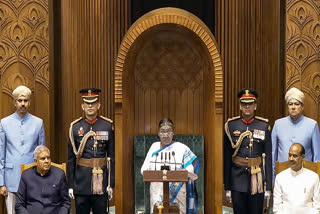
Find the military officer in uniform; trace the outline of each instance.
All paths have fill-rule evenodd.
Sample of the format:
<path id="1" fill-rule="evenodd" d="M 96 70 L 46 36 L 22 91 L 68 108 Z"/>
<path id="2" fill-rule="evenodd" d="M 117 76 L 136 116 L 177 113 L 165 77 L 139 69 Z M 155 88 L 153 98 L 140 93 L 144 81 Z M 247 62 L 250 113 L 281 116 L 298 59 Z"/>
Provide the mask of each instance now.
<path id="1" fill-rule="evenodd" d="M 98 115 L 98 111 L 100 107 L 99 96 L 100 89 L 90 88 L 81 90 L 83 103 L 82 104 L 82 108 L 85 114 L 85 118 L 79 118 L 71 123 L 69 132 L 68 153 L 68 164 L 67 169 L 69 188 L 69 194 L 70 198 L 75 199 L 76 205 L 76 214 L 89 214 L 91 209 L 92 209 L 93 214 L 104 214 L 106 213 L 108 197 L 112 197 L 112 189 L 114 186 L 114 133 L 112 124 L 112 120 Z M 108 176 L 108 172 L 107 165 L 111 165 L 111 176 Z M 111 158 L 111 164 L 107 164 L 107 163 Z"/>
<path id="2" fill-rule="evenodd" d="M 232 201 L 235 214 L 258 214 L 263 212 L 263 208 L 264 198 L 270 199 L 272 184 L 272 147 L 270 130 L 271 130 L 267 119 L 255 116 L 255 111 L 257 107 L 256 99 L 258 95 L 254 90 L 248 89 L 244 89 L 237 94 L 240 101 L 240 106 L 241 116 L 235 117 L 228 120 L 225 125 L 224 144 L 224 185 L 227 200 Z"/>

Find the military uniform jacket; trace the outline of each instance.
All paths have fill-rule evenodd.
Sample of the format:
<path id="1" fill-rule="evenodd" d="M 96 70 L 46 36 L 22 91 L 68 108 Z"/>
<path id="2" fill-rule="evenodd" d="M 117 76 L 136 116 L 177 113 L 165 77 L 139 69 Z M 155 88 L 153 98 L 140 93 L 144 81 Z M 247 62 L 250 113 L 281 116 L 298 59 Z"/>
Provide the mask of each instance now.
<path id="1" fill-rule="evenodd" d="M 231 146 L 236 144 L 240 135 L 248 130 L 252 133 L 253 141 L 251 149 L 250 148 L 250 139 L 247 137 L 244 138 L 240 146 L 236 155 L 243 158 L 251 158 L 262 157 L 263 152 L 266 154 L 265 163 L 265 176 L 263 173 L 263 181 L 266 181 L 266 190 L 271 191 L 272 181 L 272 147 L 271 138 L 270 127 L 267 120 L 259 117 L 254 117 L 251 122 L 247 123 L 239 117 L 229 119 L 225 126 L 224 143 L 223 152 L 224 150 L 224 186 L 225 190 L 230 190 L 242 192 L 250 192 L 251 176 L 251 172 L 249 167 L 241 166 L 232 162 L 232 157 L 236 149 Z M 263 163 L 260 164 L 261 171 L 263 171 Z M 231 143 L 230 138 L 232 141 Z"/>
<path id="2" fill-rule="evenodd" d="M 94 138 L 90 137 L 87 141 L 83 150 L 81 158 L 89 159 L 94 158 L 104 158 L 107 156 L 111 158 L 111 177 L 110 186 L 114 188 L 114 177 L 115 173 L 114 162 L 115 155 L 114 136 L 114 132 L 112 128 L 112 122 L 110 119 L 99 117 L 97 117 L 97 121 L 93 124 L 89 124 L 85 119 L 81 118 L 71 123 L 70 131 L 72 132 L 72 135 L 77 152 L 79 149 L 80 143 L 83 137 L 91 130 L 96 133 L 96 139 L 98 143 L 97 148 L 96 154 L 94 154 Z M 92 168 L 88 167 L 80 166 L 76 164 L 76 155 L 69 137 L 68 148 L 68 160 L 67 171 L 69 188 L 71 188 L 74 190 L 74 194 L 87 195 L 91 195 L 92 193 L 91 185 L 92 175 Z M 103 190 L 105 194 L 106 188 L 108 184 L 108 173 L 105 165 L 103 168 Z"/>

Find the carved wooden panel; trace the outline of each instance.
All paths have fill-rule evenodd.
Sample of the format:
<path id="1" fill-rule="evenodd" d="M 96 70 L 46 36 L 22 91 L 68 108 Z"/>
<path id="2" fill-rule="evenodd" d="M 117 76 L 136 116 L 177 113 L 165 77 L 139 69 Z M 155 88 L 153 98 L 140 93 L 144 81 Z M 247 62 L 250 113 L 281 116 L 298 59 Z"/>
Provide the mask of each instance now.
<path id="1" fill-rule="evenodd" d="M 122 75 L 124 63 L 126 59 L 128 51 L 135 40 L 141 34 L 148 29 L 156 25 L 167 23 L 177 24 L 185 27 L 195 32 L 204 43 L 208 49 L 210 55 L 212 59 L 215 78 L 214 90 L 216 102 L 221 103 L 223 100 L 223 83 L 222 81 L 223 77 L 222 66 L 218 49 L 215 41 L 212 37 L 212 35 L 208 34 L 210 31 L 202 22 L 199 18 L 193 15 L 191 19 L 182 12 L 172 12 L 180 9 L 165 8 L 166 14 L 162 13 L 163 9 L 154 10 L 152 16 L 144 17 L 144 19 L 139 21 L 139 24 L 133 24 L 131 29 L 122 42 L 116 62 L 115 73 L 115 103 L 122 103 Z"/>
<path id="2" fill-rule="evenodd" d="M 288 0 L 286 7 L 287 14 L 286 23 L 286 90 L 292 87 L 296 87 L 302 90 L 305 95 L 305 109 L 304 111 L 306 115 L 320 122 L 319 102 L 320 94 L 320 58 L 319 54 L 320 48 L 320 25 L 319 21 L 320 9 L 320 2 L 316 0 L 307 0 L 303 1 L 295 0 Z"/>
<path id="3" fill-rule="evenodd" d="M 203 108 L 203 72 L 208 70 L 207 62 L 203 56 L 202 51 L 203 46 L 199 42 L 187 29 L 171 24 L 173 25 L 163 25 L 146 31 L 139 39 L 145 41 L 142 46 L 137 55 L 134 67 L 135 77 L 135 107 L 135 131 L 136 135 L 153 134 L 157 133 L 158 122 L 165 117 L 171 118 L 175 123 L 176 128 L 175 132 L 182 134 L 203 134 L 203 114 L 200 113 Z"/>
<path id="4" fill-rule="evenodd" d="M 19 85 L 25 85 L 31 89 L 33 93 L 30 110 L 31 113 L 43 119 L 46 133 L 47 144 L 50 148 L 49 136 L 50 132 L 49 121 L 49 73 L 48 66 L 49 44 L 48 21 L 49 21 L 48 8 L 48 0 L 36 0 L 32 1 L 24 0 L 2 0 L 0 3 L 0 83 L 1 88 L 0 103 L 0 114 L 1 118 L 7 116 L 15 111 L 12 101 L 11 92 Z M 1 213 L 5 213 L 4 206 L 2 202 Z"/>

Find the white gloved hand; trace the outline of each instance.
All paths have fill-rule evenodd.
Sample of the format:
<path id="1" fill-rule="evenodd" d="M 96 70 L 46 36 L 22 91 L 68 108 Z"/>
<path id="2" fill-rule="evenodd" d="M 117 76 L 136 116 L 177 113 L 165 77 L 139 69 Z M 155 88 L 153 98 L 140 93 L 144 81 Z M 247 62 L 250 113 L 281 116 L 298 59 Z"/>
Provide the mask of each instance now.
<path id="1" fill-rule="evenodd" d="M 72 199 L 74 199 L 74 195 L 73 190 L 72 188 L 69 188 L 68 193 L 69 193 L 69 197 Z"/>
<path id="2" fill-rule="evenodd" d="M 265 191 L 264 198 L 268 200 L 271 198 L 271 191 Z"/>
<path id="3" fill-rule="evenodd" d="M 265 191 L 264 198 L 266 201 L 266 207 L 268 208 L 269 207 L 269 203 L 271 196 L 271 191 Z"/>
<path id="4" fill-rule="evenodd" d="M 230 204 L 232 201 L 231 191 L 230 190 L 226 190 L 226 199 Z"/>
<path id="5" fill-rule="evenodd" d="M 109 201 L 112 200 L 113 196 L 113 189 L 111 187 L 107 187 L 107 190 L 106 188 L 108 195 L 108 199 Z"/>

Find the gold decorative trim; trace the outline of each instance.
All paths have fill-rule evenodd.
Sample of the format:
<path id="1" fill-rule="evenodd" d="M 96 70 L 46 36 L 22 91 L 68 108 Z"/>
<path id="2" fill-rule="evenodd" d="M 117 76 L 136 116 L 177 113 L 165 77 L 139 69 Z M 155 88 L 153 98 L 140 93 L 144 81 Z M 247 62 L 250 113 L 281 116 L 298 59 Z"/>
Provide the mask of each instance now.
<path id="1" fill-rule="evenodd" d="M 156 25 L 165 24 L 177 24 L 185 27 L 189 29 L 195 33 L 200 38 L 207 48 L 212 60 L 213 66 L 212 72 L 214 72 L 215 78 L 214 87 L 215 85 L 215 103 L 223 103 L 223 70 L 222 66 L 221 57 L 218 50 L 218 46 L 216 41 L 210 30 L 208 28 L 199 18 L 188 12 L 184 10 L 176 8 L 161 8 L 152 11 L 146 14 L 136 21 L 130 28 L 126 34 L 120 46 L 118 55 L 116 60 L 115 71 L 115 103 L 122 103 L 123 92 L 122 89 L 122 75 L 127 55 L 132 45 L 135 41 L 143 32 L 152 27 Z"/>

